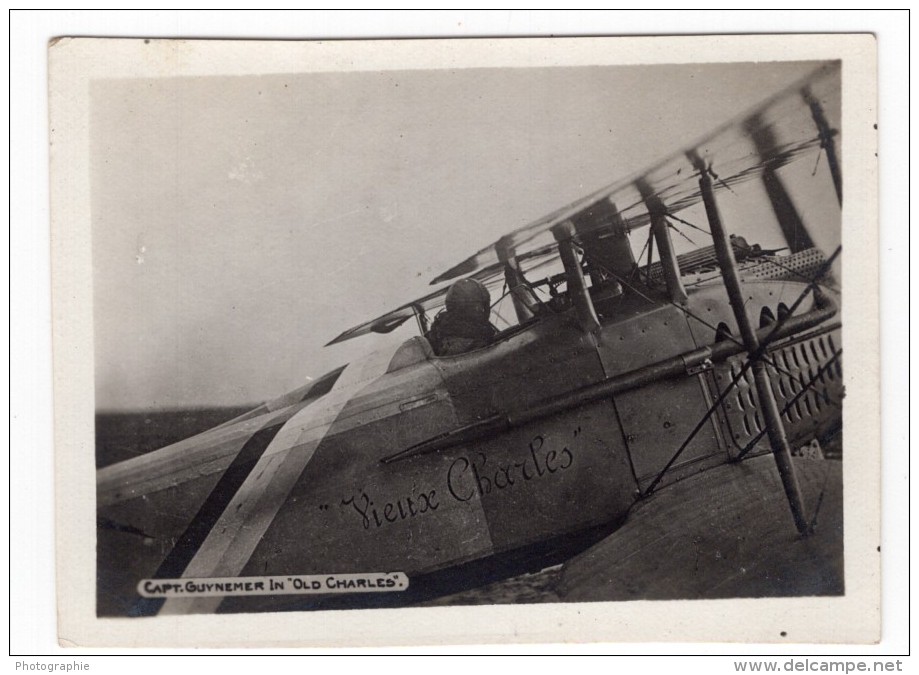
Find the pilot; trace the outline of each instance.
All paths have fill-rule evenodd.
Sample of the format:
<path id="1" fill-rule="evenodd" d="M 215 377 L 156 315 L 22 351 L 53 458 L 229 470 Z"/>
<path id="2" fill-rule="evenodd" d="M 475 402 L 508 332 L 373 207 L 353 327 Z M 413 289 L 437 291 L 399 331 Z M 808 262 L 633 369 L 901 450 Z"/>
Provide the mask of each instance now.
<path id="1" fill-rule="evenodd" d="M 489 321 L 490 309 L 490 295 L 484 285 L 474 279 L 464 279 L 453 284 L 446 294 L 445 309 L 436 316 L 427 336 L 436 355 L 444 356 L 461 354 L 490 344 L 498 331 Z"/>

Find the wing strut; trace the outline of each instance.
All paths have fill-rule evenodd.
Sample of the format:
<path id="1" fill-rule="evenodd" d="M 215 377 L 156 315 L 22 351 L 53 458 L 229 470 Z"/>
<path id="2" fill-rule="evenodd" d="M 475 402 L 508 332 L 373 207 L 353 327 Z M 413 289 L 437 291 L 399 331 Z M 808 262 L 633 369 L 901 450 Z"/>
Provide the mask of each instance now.
<path id="1" fill-rule="evenodd" d="M 499 260 L 504 266 L 505 281 L 512 299 L 513 306 L 519 323 L 523 323 L 536 315 L 532 308 L 538 306 L 538 299 L 528 286 L 525 278 L 521 272 L 519 262 L 513 252 L 512 246 L 508 244 L 505 237 L 495 245 Z"/>
<path id="2" fill-rule="evenodd" d="M 834 138 L 838 132 L 832 128 L 827 120 L 819 100 L 814 96 L 809 87 L 805 87 L 802 92 L 802 96 L 809 106 L 815 123 L 817 125 L 820 136 L 821 148 L 825 151 L 835 189 L 840 206 L 842 205 L 842 179 L 840 166 L 838 160 Z"/>
<path id="3" fill-rule="evenodd" d="M 765 122 L 757 115 L 747 121 L 754 145 L 763 165 L 761 179 L 787 244 L 792 253 L 797 253 L 815 246 L 791 197 L 777 172 L 782 163 L 782 152 L 772 126 Z"/>
<path id="4" fill-rule="evenodd" d="M 429 330 L 428 319 L 423 306 L 419 303 L 413 303 L 411 307 L 414 313 L 420 331 L 420 335 L 426 336 Z"/>
<path id="5" fill-rule="evenodd" d="M 553 229 L 553 233 L 559 245 L 559 254 L 567 275 L 568 293 L 571 298 L 576 310 L 580 326 L 585 333 L 592 334 L 596 333 L 601 326 L 588 291 L 582 269 L 575 252 L 572 238 L 574 234 L 573 227 L 566 221 Z"/>
<path id="6" fill-rule="evenodd" d="M 667 209 L 645 180 L 640 179 L 635 183 L 650 214 L 651 229 L 658 247 L 662 269 L 667 288 L 673 302 L 679 305 L 684 305 L 688 297 L 682 282 L 681 275 L 676 255 L 673 248 L 667 221 Z M 651 258 L 649 247 L 649 263 Z"/>
<path id="7" fill-rule="evenodd" d="M 783 426 L 765 362 L 760 357 L 760 341 L 745 311 L 743 293 L 729 236 L 722 223 L 715 198 L 711 177 L 701 159 L 695 157 L 700 174 L 700 187 L 722 275 L 729 297 L 730 303 L 752 365 L 753 374 L 775 460 L 792 513 L 799 534 L 807 534 L 810 528 L 805 517 L 802 495 L 791 458 L 790 446 Z"/>

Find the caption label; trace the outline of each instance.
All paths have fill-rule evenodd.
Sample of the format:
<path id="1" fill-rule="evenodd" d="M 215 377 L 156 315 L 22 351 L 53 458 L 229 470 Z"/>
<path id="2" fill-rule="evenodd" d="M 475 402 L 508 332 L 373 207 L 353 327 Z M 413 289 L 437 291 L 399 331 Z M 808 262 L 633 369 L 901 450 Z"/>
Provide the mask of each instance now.
<path id="1" fill-rule="evenodd" d="M 159 579 L 142 579 L 136 588 L 141 596 L 151 598 L 184 597 L 212 597 L 235 596 L 381 592 L 394 592 L 405 591 L 409 584 L 408 576 L 401 572 L 387 573 L 366 573 L 342 574 L 265 576 L 209 578 Z"/>

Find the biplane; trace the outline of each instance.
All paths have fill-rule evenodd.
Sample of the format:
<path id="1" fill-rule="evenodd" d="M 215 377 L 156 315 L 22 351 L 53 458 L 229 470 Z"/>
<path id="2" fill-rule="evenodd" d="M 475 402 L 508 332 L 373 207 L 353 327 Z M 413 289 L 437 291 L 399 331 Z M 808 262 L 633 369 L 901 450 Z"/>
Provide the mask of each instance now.
<path id="1" fill-rule="evenodd" d="M 828 462 L 820 448 L 840 443 L 842 396 L 840 297 L 834 266 L 841 252 L 818 250 L 782 174 L 785 167 L 823 157 L 840 209 L 843 189 L 837 145 L 840 86 L 839 64 L 828 64 L 687 148 L 502 237 L 435 278 L 433 292 L 341 333 L 329 345 L 416 325 L 418 333 L 391 348 L 377 349 L 209 431 L 97 471 L 99 613 L 124 616 L 409 604 L 458 578 L 480 580 L 514 560 L 537 566 L 626 528 L 638 504 L 653 510 L 655 496 L 683 486 L 729 483 L 752 461 L 779 479 L 773 499 L 785 502 L 783 527 L 800 540 L 811 536 L 816 526 L 800 486 L 800 462 Z M 426 336 L 452 282 L 470 277 L 489 289 L 499 331 L 489 345 L 451 356 L 435 354 Z M 739 199 L 743 184 L 759 184 L 772 210 L 759 218 L 779 225 L 786 246 L 772 250 L 732 233 L 719 205 L 723 199 Z M 283 580 L 325 579 L 314 593 L 282 593 Z M 675 508 L 668 517 L 678 529 L 686 513 Z M 683 251 L 689 233 L 706 241 Z"/>

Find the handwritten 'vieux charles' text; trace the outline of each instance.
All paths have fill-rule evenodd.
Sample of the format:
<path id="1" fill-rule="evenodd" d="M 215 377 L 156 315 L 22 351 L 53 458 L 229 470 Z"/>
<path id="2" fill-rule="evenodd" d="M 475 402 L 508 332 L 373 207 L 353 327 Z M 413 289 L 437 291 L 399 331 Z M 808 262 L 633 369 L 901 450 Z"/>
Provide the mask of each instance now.
<path id="1" fill-rule="evenodd" d="M 457 457 L 450 465 L 446 473 L 446 490 L 450 498 L 458 502 L 468 502 L 476 497 L 480 498 L 512 489 L 517 485 L 538 479 L 549 478 L 570 468 L 575 462 L 574 451 L 567 445 L 559 449 L 549 448 L 544 437 L 538 434 L 531 440 L 523 457 L 513 461 L 503 462 L 491 460 L 482 452 Z M 386 525 L 412 519 L 437 510 L 441 506 L 440 497 L 436 488 L 420 490 L 413 488 L 411 492 L 388 501 L 375 501 L 372 495 L 363 490 L 356 494 L 341 499 L 340 506 L 349 510 L 357 516 L 365 530 L 381 528 Z M 573 433 L 576 437 L 580 432 L 579 428 Z"/>

